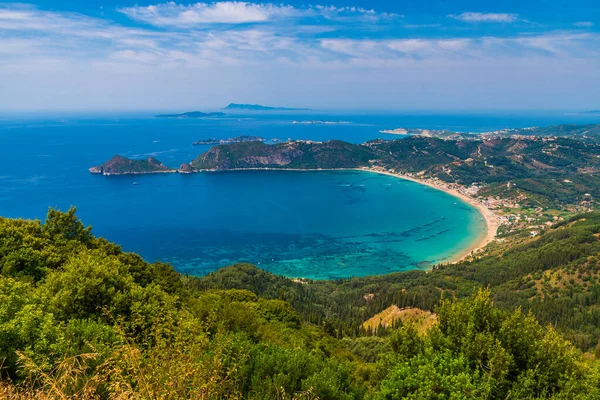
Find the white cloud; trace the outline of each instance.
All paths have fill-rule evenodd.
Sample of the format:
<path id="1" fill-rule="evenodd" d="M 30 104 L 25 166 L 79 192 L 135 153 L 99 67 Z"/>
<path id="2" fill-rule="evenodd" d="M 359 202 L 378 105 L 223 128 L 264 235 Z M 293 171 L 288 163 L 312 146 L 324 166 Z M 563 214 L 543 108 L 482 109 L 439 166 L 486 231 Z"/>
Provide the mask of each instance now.
<path id="1" fill-rule="evenodd" d="M 130 18 L 158 26 L 186 26 L 202 24 L 234 24 L 260 22 L 266 21 L 276 16 L 288 16 L 294 13 L 295 9 L 291 6 L 268 4 L 253 4 L 255 3 L 225 1 L 213 3 L 198 3 L 190 5 L 177 4 L 173 2 L 143 7 L 138 6 L 123 8 L 119 10 Z"/>
<path id="2" fill-rule="evenodd" d="M 271 3 L 255 3 L 232 1 L 223 1 L 211 3 L 179 4 L 174 2 L 145 6 L 137 6 L 122 8 L 118 10 L 132 19 L 157 26 L 166 27 L 178 27 L 182 28 L 196 26 L 204 26 L 214 24 L 236 24 L 273 22 L 288 18 L 322 18 L 327 20 L 346 21 L 353 19 L 366 22 L 375 20 L 396 18 L 402 16 L 391 13 L 379 13 L 372 9 L 366 9 L 358 7 L 342 7 L 315 5 L 300 8 L 288 5 Z"/>
<path id="3" fill-rule="evenodd" d="M 457 15 L 448 15 L 449 18 L 453 18 L 465 22 L 475 22 L 473 23 L 482 22 L 509 23 L 514 22 L 518 20 L 518 14 L 506 13 L 491 13 L 469 12 L 464 12 Z"/>
<path id="4" fill-rule="evenodd" d="M 581 27 L 592 27 L 595 25 L 592 22 L 588 21 L 581 21 L 573 24 L 574 26 Z"/>
<path id="5" fill-rule="evenodd" d="M 324 18 L 333 20 L 340 19 L 346 19 L 350 16 L 358 16 L 365 20 L 376 20 L 390 18 L 400 18 L 404 15 L 393 13 L 378 12 L 373 9 L 367 9 L 359 7 L 345 7 L 327 6 L 317 5 L 315 6 L 311 6 L 304 12 L 309 14 L 314 10 Z"/>

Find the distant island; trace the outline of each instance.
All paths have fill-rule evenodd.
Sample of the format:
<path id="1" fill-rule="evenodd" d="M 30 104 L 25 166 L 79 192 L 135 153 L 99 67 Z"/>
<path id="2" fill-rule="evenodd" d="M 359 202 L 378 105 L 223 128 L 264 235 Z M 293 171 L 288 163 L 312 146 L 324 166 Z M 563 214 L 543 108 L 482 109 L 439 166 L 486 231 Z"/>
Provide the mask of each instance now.
<path id="1" fill-rule="evenodd" d="M 115 155 L 109 160 L 101 165 L 90 168 L 88 172 L 95 174 L 99 174 L 107 176 L 113 175 L 136 174 L 159 173 L 168 173 L 176 171 L 164 165 L 160 161 L 153 157 L 141 160 L 133 160 L 119 155 Z"/>
<path id="2" fill-rule="evenodd" d="M 274 107 L 266 106 L 255 104 L 240 104 L 232 103 L 222 109 L 225 110 L 248 111 L 310 111 L 310 109 L 304 108 L 296 108 L 278 107 Z"/>
<path id="3" fill-rule="evenodd" d="M 222 117 L 227 115 L 221 112 L 214 112 L 206 113 L 198 111 L 191 111 L 193 112 L 188 112 L 177 114 L 162 114 L 154 116 L 157 118 L 196 118 L 217 117 Z"/>
<path id="4" fill-rule="evenodd" d="M 313 125 L 331 125 L 346 124 L 350 124 L 350 122 L 346 121 L 330 121 L 314 120 L 310 120 L 308 121 L 293 121 L 292 124 Z"/>
<path id="5" fill-rule="evenodd" d="M 234 138 L 224 139 L 217 139 L 213 138 L 196 141 L 191 144 L 195 145 L 211 145 L 228 144 L 248 142 L 259 141 L 265 141 L 265 139 L 258 136 L 242 135 Z"/>
<path id="6" fill-rule="evenodd" d="M 593 115 L 600 115 L 600 110 L 587 110 L 589 111 L 584 111 L 580 112 L 580 114 Z"/>

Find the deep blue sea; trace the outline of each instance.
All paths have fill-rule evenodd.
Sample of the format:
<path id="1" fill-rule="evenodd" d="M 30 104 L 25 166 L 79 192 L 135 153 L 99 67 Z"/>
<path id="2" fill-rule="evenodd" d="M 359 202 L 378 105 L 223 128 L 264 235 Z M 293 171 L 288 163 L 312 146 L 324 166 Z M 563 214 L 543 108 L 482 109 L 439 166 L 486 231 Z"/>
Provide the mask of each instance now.
<path id="1" fill-rule="evenodd" d="M 600 122 L 600 116 L 581 116 L 562 113 L 528 113 L 430 115 L 423 113 L 381 115 L 349 113 L 317 113 L 241 114 L 219 119 L 156 119 L 150 114 L 106 114 L 0 115 L 0 216 L 44 219 L 48 207 L 67 208 L 74 204 L 83 222 L 93 226 L 94 233 L 121 244 L 125 250 L 137 252 L 149 261 L 161 260 L 170 262 L 181 272 L 200 275 L 235 262 L 248 261 L 270 271 L 288 276 L 320 279 L 370 275 L 427 267 L 445 260 L 466 248 L 484 232 L 483 220 L 476 210 L 449 195 L 412 182 L 365 172 L 304 172 L 266 171 L 105 177 L 88 174 L 88 168 L 104 162 L 116 154 L 134 158 L 153 156 L 173 168 L 191 160 L 210 146 L 192 146 L 192 141 L 209 138 L 224 139 L 240 135 L 254 135 L 266 138 L 327 140 L 338 139 L 358 143 L 377 138 L 395 139 L 399 137 L 378 133 L 383 129 L 410 127 L 464 131 L 484 131 L 510 127 Z M 332 124 L 293 124 L 313 120 L 336 122 Z"/>

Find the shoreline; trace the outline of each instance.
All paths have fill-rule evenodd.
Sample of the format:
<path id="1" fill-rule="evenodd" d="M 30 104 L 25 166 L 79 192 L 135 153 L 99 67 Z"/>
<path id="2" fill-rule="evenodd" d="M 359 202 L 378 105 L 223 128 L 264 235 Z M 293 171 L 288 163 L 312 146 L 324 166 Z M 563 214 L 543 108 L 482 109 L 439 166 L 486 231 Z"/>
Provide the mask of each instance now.
<path id="1" fill-rule="evenodd" d="M 359 168 L 354 170 L 376 173 L 410 181 L 427 186 L 434 189 L 439 190 L 459 199 L 475 208 L 479 213 L 485 222 L 486 232 L 479 237 L 472 245 L 443 261 L 446 264 L 455 264 L 482 250 L 482 249 L 495 240 L 500 223 L 496 214 L 486 206 L 477 200 L 453 188 L 446 187 L 442 185 L 389 171 L 366 168 Z"/>
<path id="2" fill-rule="evenodd" d="M 455 264 L 466 259 L 475 253 L 479 252 L 490 243 L 495 240 L 500 223 L 497 215 L 486 206 L 477 200 L 465 194 L 454 188 L 449 187 L 436 183 L 406 175 L 381 169 L 362 167 L 364 168 L 340 168 L 318 169 L 262 168 L 240 168 L 224 170 L 200 170 L 197 172 L 224 172 L 247 171 L 295 171 L 299 172 L 338 171 L 358 171 L 376 173 L 410 181 L 427 186 L 434 189 L 439 190 L 459 199 L 475 208 L 479 213 L 485 222 L 486 232 L 478 237 L 470 246 L 440 262 L 440 264 Z"/>

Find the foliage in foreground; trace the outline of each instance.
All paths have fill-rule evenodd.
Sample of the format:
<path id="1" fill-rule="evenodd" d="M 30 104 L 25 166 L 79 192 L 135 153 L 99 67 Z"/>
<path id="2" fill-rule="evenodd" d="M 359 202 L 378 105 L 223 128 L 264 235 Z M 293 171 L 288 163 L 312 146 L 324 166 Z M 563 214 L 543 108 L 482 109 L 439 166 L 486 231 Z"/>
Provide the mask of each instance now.
<path id="1" fill-rule="evenodd" d="M 528 312 L 499 310 L 492 302 L 490 290 L 480 290 L 464 301 L 443 300 L 437 310 L 439 323 L 422 336 L 411 323 L 399 327 L 384 337 L 352 335 L 341 339 L 325 318 L 316 324 L 283 300 L 290 296 L 282 289 L 278 299 L 267 298 L 260 290 L 220 289 L 199 286 L 198 280 L 178 275 L 170 266 L 160 263 L 151 264 L 94 235 L 76 219 L 73 209 L 66 213 L 51 210 L 46 222 L 0 219 L 0 359 L 2 364 L 0 398 L 157 399 L 222 399 L 339 399 L 558 398 L 599 398 L 597 364 L 584 362 L 579 352 L 554 329 L 542 327 Z"/>

